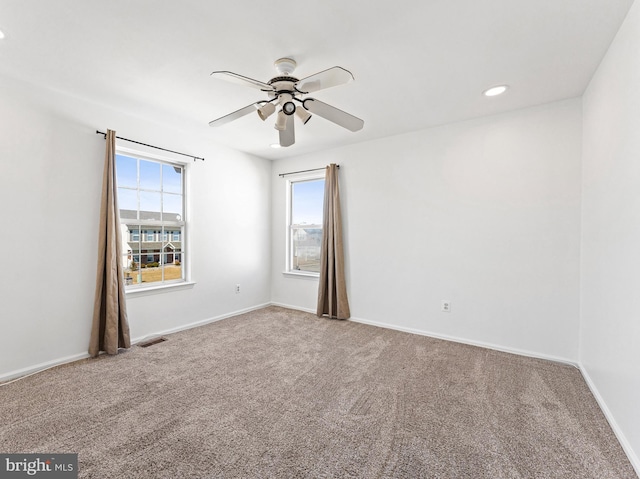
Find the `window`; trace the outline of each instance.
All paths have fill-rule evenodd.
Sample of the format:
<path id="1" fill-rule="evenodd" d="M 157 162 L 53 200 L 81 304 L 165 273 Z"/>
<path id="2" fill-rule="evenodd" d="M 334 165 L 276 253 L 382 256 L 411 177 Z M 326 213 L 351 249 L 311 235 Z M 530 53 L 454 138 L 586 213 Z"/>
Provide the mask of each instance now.
<path id="1" fill-rule="evenodd" d="M 320 259 L 322 235 L 324 192 L 324 170 L 312 176 L 301 177 L 288 181 L 288 224 L 287 247 L 287 271 L 300 274 L 317 275 L 320 270 Z"/>
<path id="2" fill-rule="evenodd" d="M 182 260 L 185 250 L 184 234 L 185 228 L 184 167 L 179 164 L 122 154 L 116 154 L 117 181 L 123 245 L 123 264 L 125 272 L 125 279 L 128 289 L 153 284 L 178 283 L 185 281 L 185 272 Z"/>

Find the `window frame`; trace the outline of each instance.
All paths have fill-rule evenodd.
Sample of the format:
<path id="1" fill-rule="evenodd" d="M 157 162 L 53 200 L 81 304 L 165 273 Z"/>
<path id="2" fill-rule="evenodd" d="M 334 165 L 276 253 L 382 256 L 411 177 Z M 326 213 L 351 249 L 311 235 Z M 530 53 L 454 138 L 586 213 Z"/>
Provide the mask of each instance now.
<path id="1" fill-rule="evenodd" d="M 132 293 L 142 293 L 146 291 L 160 290 L 188 286 L 195 284 L 190 277 L 190 266 L 191 262 L 190 245 L 186 240 L 189 236 L 189 224 L 188 205 L 189 197 L 188 184 L 190 163 L 151 153 L 116 145 L 116 154 L 140 160 L 153 162 L 180 168 L 182 173 L 181 184 L 182 207 L 181 220 L 173 220 L 159 219 L 159 220 L 120 218 L 121 226 L 129 225 L 138 231 L 140 245 L 147 240 L 147 231 L 153 231 L 154 237 L 158 237 L 164 245 L 158 253 L 159 258 L 165 256 L 164 243 L 170 243 L 162 238 L 165 227 L 179 227 L 181 234 L 180 262 L 182 277 L 178 279 L 155 281 L 151 283 L 141 283 L 125 284 L 125 293 L 128 295 Z M 141 247 L 138 252 L 133 252 L 131 256 L 138 259 L 138 264 L 144 255 L 152 254 L 144 252 Z M 137 185 L 135 191 L 150 191 Z M 126 251 L 122 251 L 121 256 L 127 255 Z M 164 191 L 161 186 L 160 195 Z M 184 261 L 186 251 L 187 261 Z M 126 243 L 124 237 L 122 243 Z M 123 186 L 122 188 L 133 189 Z M 138 177 L 140 172 L 138 167 Z M 157 235 L 156 231 L 161 231 Z"/>
<path id="2" fill-rule="evenodd" d="M 297 270 L 293 269 L 293 232 L 296 227 L 292 224 L 293 206 L 293 185 L 297 183 L 320 180 L 326 180 L 326 171 L 324 168 L 317 171 L 288 175 L 286 179 L 286 217 L 285 221 L 286 225 L 285 240 L 285 269 L 283 274 L 296 277 L 319 278 L 319 272 Z M 323 224 L 311 224 L 304 227 L 311 229 L 319 229 L 323 230 Z"/>

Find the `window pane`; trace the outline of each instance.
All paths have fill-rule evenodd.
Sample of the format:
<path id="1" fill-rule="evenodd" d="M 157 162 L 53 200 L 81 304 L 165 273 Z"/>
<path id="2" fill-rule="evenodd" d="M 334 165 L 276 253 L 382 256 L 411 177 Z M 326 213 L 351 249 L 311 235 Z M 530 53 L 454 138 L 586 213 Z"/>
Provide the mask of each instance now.
<path id="1" fill-rule="evenodd" d="M 320 272 L 320 254 L 322 238 L 322 229 L 295 228 L 291 230 L 292 234 L 292 269 L 301 271 L 316 272 Z"/>
<path id="2" fill-rule="evenodd" d="M 163 219 L 167 221 L 182 221 L 182 195 L 163 193 Z"/>
<path id="3" fill-rule="evenodd" d="M 122 249 L 123 247 L 122 254 L 126 255 L 127 261 L 122 265 L 127 269 L 136 269 L 136 265 L 131 263 L 139 263 L 139 258 L 135 255 L 138 255 L 139 251 L 140 230 L 138 226 L 134 226 L 121 224 Z"/>
<path id="4" fill-rule="evenodd" d="M 126 225 L 122 224 L 121 229 L 122 239 L 125 244 L 124 248 L 128 251 L 123 251 L 123 254 L 129 251 L 133 251 L 134 247 L 138 243 L 140 238 L 138 226 Z"/>
<path id="5" fill-rule="evenodd" d="M 123 219 L 136 219 L 138 206 L 137 205 L 137 191 L 130 189 L 118 188 L 118 206 L 120 213 L 120 217 Z"/>
<path id="6" fill-rule="evenodd" d="M 161 191 L 160 174 L 161 166 L 159 163 L 142 160 L 140 160 L 140 188 L 144 189 L 148 189 L 157 191 Z"/>
<path id="7" fill-rule="evenodd" d="M 164 264 L 164 280 L 171 280 L 182 279 L 182 267 L 181 262 L 179 258 L 180 254 L 170 253 L 166 253 L 163 258 Z"/>
<path id="8" fill-rule="evenodd" d="M 162 282 L 162 268 L 159 262 L 160 258 L 160 254 L 154 254 L 146 253 L 142 255 L 142 260 L 140 274 L 142 284 L 147 283 Z"/>
<path id="9" fill-rule="evenodd" d="M 140 191 L 140 219 L 149 220 L 161 220 L 161 194 L 154 192 Z"/>
<path id="10" fill-rule="evenodd" d="M 162 165 L 163 185 L 163 191 L 168 192 L 180 194 L 182 193 L 182 170 L 180 167 L 169 165 Z"/>
<path id="11" fill-rule="evenodd" d="M 137 188 L 137 159 L 121 155 L 116 155 L 116 179 L 118 187 L 125 187 Z"/>
<path id="12" fill-rule="evenodd" d="M 171 244 L 175 247 L 179 247 L 180 235 L 180 228 L 168 227 L 170 228 L 165 228 L 163 240 L 165 243 L 165 247 L 167 244 Z M 178 242 L 178 246 L 176 246 L 176 242 Z"/>
<path id="13" fill-rule="evenodd" d="M 318 180 L 304 181 L 292 183 L 292 224 L 312 224 L 321 225 L 323 216 L 324 188 L 325 182 L 323 178 Z"/>
<path id="14" fill-rule="evenodd" d="M 142 281 L 140 274 L 140 227 L 136 225 L 126 225 L 122 224 L 121 230 L 123 245 L 123 263 L 125 279 L 125 285 L 131 285 L 136 284 Z"/>
<path id="15" fill-rule="evenodd" d="M 130 285 L 137 284 L 139 279 L 141 280 L 139 273 L 139 262 L 135 256 L 135 255 L 129 254 L 131 253 L 123 255 L 123 263 L 124 271 L 125 285 Z"/>

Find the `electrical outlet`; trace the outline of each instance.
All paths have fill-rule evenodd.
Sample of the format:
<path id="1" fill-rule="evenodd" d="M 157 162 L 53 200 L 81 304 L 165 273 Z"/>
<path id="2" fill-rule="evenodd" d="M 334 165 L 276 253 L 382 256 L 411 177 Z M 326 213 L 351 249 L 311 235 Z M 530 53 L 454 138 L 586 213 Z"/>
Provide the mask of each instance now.
<path id="1" fill-rule="evenodd" d="M 441 305 L 441 311 L 443 312 L 447 312 L 447 313 L 451 311 L 451 302 L 447 300 L 442 300 Z"/>
<path id="2" fill-rule="evenodd" d="M 236 284 L 235 289 L 235 293 L 238 294 L 240 293 L 240 284 Z"/>

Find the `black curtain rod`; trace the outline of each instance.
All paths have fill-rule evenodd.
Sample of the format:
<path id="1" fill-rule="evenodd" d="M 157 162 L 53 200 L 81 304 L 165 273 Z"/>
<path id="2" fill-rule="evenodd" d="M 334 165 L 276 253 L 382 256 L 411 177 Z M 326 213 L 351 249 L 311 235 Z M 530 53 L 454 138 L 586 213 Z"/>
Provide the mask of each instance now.
<path id="1" fill-rule="evenodd" d="M 122 140 L 133 143 L 164 151 L 170 152 L 176 154 L 188 157 L 193 158 L 194 161 L 198 159 L 204 161 L 205 158 L 183 153 L 176 151 L 163 148 L 133 140 L 125 138 L 118 136 L 115 138 Z M 96 129 L 96 134 L 100 134 L 104 135 L 105 140 L 107 135 L 107 134 Z"/>
<path id="2" fill-rule="evenodd" d="M 327 168 L 325 167 L 321 168 L 319 168 L 304 170 L 292 172 L 287 173 L 279 174 L 280 177 L 283 177 L 289 175 L 300 173 L 316 171 L 323 170 Z M 340 168 L 340 165 L 336 165 L 337 168 Z"/>

